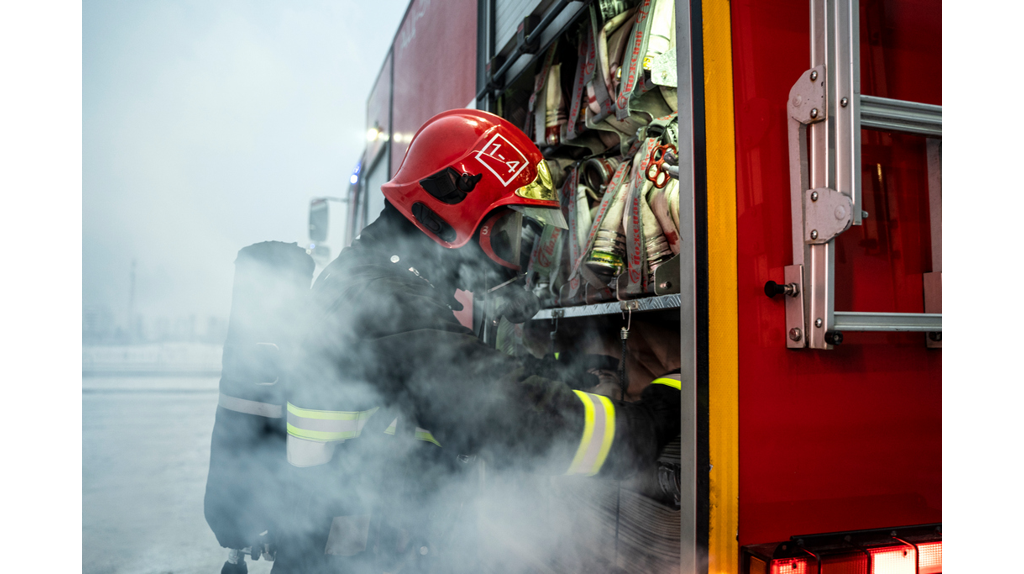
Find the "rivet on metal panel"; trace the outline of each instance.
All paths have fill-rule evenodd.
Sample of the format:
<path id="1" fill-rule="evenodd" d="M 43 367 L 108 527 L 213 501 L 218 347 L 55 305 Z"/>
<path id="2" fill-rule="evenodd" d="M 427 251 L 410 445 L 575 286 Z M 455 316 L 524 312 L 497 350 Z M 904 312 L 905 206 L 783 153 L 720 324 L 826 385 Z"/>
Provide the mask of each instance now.
<path id="1" fill-rule="evenodd" d="M 829 241 L 849 228 L 852 223 L 851 214 L 853 210 L 850 199 L 847 195 L 826 187 L 806 191 L 804 197 L 804 234 L 805 240 L 819 244 L 823 244 Z M 813 198 L 817 192 L 817 200 Z"/>
<path id="2" fill-rule="evenodd" d="M 801 330 L 798 328 L 792 328 L 789 332 L 789 338 L 794 341 L 798 341 L 801 340 L 802 336 Z"/>
<path id="3" fill-rule="evenodd" d="M 811 200 L 815 202 L 817 201 L 819 197 L 819 193 L 815 191 L 811 193 Z"/>
<path id="4" fill-rule="evenodd" d="M 863 211 L 862 209 L 861 213 L 862 219 L 866 219 L 869 217 L 869 213 L 867 211 Z"/>
<path id="5" fill-rule="evenodd" d="M 815 327 L 817 328 L 821 328 L 823 324 L 823 322 L 822 318 L 817 318 L 815 321 Z"/>
<path id="6" fill-rule="evenodd" d="M 846 107 L 847 107 L 849 102 L 848 98 L 844 97 L 843 97 L 840 102 L 840 105 L 845 108 Z"/>
<path id="7" fill-rule="evenodd" d="M 815 123 L 825 120 L 827 115 L 826 82 L 826 70 L 823 64 L 807 72 L 812 81 L 808 82 L 801 80 L 797 81 L 790 90 L 787 110 L 790 117 L 801 124 Z"/>

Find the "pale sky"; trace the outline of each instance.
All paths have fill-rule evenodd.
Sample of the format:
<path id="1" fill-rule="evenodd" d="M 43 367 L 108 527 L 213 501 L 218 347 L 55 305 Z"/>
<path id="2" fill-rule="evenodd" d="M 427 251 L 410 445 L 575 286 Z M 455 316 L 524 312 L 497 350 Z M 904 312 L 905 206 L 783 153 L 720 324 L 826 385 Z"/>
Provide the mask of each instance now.
<path id="1" fill-rule="evenodd" d="M 130 261 L 137 259 L 136 311 L 149 316 L 228 315 L 234 256 L 240 248 L 265 239 L 305 243 L 309 197 L 341 194 L 365 144 L 365 102 L 407 5 L 407 0 L 378 0 L 373 2 L 295 1 L 85 1 L 83 5 L 83 261 L 82 294 L 84 307 L 109 306 L 120 323 L 127 311 Z"/>

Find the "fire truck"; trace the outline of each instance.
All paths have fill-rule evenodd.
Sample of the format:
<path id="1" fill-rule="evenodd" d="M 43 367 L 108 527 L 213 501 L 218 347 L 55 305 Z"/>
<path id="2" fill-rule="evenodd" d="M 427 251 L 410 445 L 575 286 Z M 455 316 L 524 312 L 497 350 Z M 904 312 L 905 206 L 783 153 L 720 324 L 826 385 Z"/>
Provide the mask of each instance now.
<path id="1" fill-rule="evenodd" d="M 571 228 L 567 233 L 540 232 L 528 279 L 546 307 L 527 324 L 510 326 L 488 318 L 486 299 L 475 296 L 462 319 L 486 342 L 516 352 L 590 352 L 615 356 L 628 365 L 629 387 L 619 390 L 627 400 L 640 391 L 643 376 L 671 366 L 682 369 L 682 426 L 678 447 L 659 467 L 679 481 L 669 502 L 624 484 L 614 488 L 615 506 L 591 522 L 615 521 L 588 541 L 609 571 L 731 573 L 933 573 L 942 571 L 941 328 L 941 3 L 936 0 L 411 0 L 369 95 L 366 111 L 367 144 L 344 201 L 344 245 L 384 208 L 380 186 L 397 171 L 414 133 L 428 118 L 446 109 L 472 107 L 502 115 L 535 139 L 552 169 Z M 608 495 L 595 486 L 592 501 Z"/>

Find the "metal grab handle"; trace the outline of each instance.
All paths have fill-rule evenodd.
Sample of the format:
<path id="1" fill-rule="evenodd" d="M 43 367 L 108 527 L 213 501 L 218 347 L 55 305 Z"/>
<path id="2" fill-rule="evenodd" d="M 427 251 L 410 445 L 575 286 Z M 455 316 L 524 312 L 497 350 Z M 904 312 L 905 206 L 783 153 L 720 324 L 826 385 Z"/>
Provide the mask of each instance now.
<path id="1" fill-rule="evenodd" d="M 776 295 L 786 295 L 792 297 L 796 297 L 799 293 L 799 286 L 795 283 L 783 284 L 779 284 L 774 281 L 770 280 L 764 284 L 764 292 L 767 297 L 772 298 Z"/>

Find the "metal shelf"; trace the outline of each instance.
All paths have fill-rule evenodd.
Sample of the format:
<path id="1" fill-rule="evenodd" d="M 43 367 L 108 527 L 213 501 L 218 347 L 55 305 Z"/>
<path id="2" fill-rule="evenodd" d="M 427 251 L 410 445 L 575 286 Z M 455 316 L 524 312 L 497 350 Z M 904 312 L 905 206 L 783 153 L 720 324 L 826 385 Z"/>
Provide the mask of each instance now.
<path id="1" fill-rule="evenodd" d="M 622 301 L 616 301 L 587 305 L 547 309 L 542 310 L 534 316 L 533 320 L 543 319 L 566 318 L 601 315 L 618 314 L 628 310 L 639 312 L 673 309 L 679 309 L 681 300 L 679 293 L 659 296 L 648 297 Z"/>

